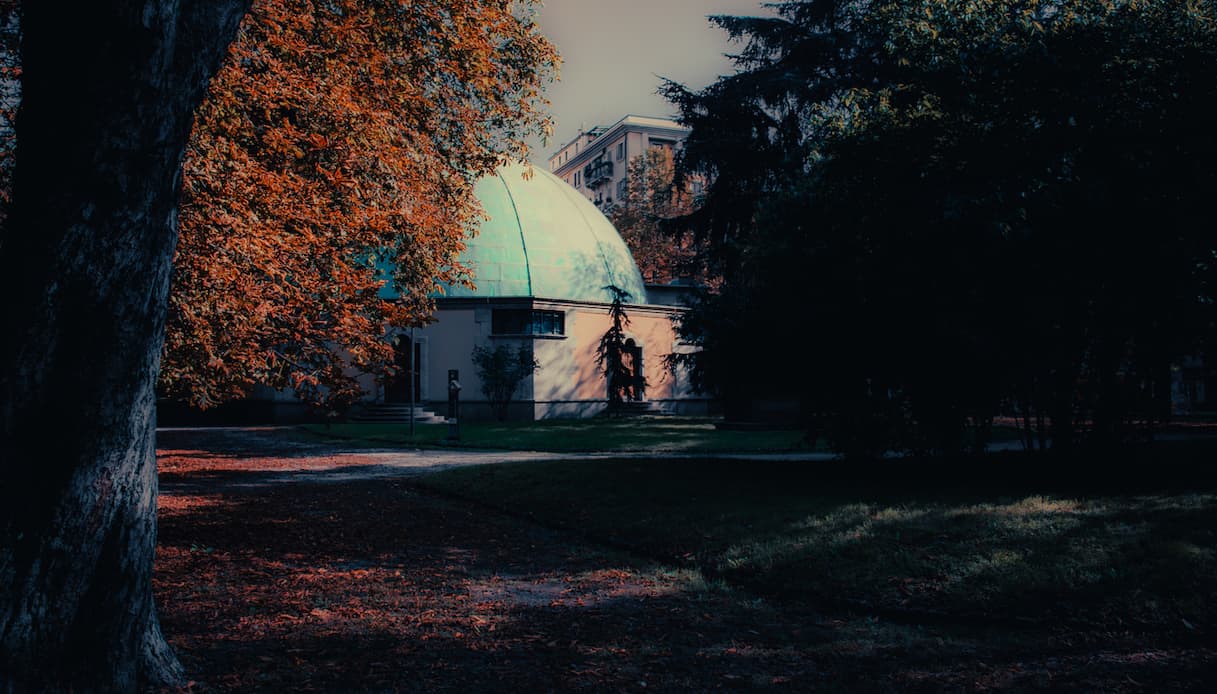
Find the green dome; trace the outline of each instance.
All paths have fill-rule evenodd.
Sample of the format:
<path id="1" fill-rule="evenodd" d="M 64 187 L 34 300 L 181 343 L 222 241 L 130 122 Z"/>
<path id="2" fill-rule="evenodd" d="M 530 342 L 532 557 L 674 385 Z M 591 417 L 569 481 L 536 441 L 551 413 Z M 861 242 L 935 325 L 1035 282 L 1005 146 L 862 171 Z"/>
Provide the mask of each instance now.
<path id="1" fill-rule="evenodd" d="M 626 244 L 607 218 L 584 196 L 557 177 L 534 166 L 531 179 L 523 179 L 524 165 L 509 165 L 477 182 L 475 192 L 489 218 L 481 225 L 479 233 L 469 241 L 460 261 L 472 269 L 475 289 L 455 286 L 445 287 L 445 297 L 525 297 L 607 303 L 611 298 L 605 287 L 612 284 L 631 293 L 631 303 L 644 304 L 648 300 L 641 275 Z"/>

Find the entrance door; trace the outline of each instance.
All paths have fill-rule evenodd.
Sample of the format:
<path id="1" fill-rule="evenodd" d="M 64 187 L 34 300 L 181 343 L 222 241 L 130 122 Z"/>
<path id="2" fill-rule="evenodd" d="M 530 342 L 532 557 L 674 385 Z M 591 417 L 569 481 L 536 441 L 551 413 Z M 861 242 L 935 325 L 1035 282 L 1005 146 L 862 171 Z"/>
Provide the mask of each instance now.
<path id="1" fill-rule="evenodd" d="M 624 363 L 631 375 L 629 387 L 625 395 L 627 399 L 637 401 L 645 400 L 645 386 L 646 386 L 642 346 L 637 344 L 633 338 L 626 340 L 623 358 Z"/>
<path id="2" fill-rule="evenodd" d="M 397 368 L 397 373 L 387 380 L 385 388 L 385 403 L 411 403 L 413 394 L 419 392 L 420 382 L 421 345 L 417 343 L 412 344 L 408 335 L 399 335 L 394 346 L 394 363 Z M 413 368 L 410 360 L 411 347 L 414 353 Z"/>

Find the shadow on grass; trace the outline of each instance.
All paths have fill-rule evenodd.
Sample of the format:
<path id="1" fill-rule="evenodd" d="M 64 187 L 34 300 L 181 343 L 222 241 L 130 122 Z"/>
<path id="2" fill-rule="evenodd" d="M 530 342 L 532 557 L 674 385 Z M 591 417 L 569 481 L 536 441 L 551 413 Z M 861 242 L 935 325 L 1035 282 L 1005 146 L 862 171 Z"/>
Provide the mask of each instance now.
<path id="1" fill-rule="evenodd" d="M 597 418 L 582 420 L 553 420 L 497 423 L 479 422 L 461 424 L 459 442 L 447 442 L 448 425 L 420 425 L 412 438 L 402 424 L 348 423 L 329 426 L 313 425 L 303 429 L 318 437 L 331 437 L 362 445 L 403 445 L 567 452 L 611 452 L 640 451 L 671 452 L 812 451 L 800 431 L 729 431 L 716 429 L 712 420 L 685 418 Z"/>
<path id="2" fill-rule="evenodd" d="M 422 492 L 397 479 L 280 485 L 218 485 L 209 494 L 170 493 L 163 501 L 155 587 L 165 630 L 194 677 L 217 689 L 481 691 L 624 690 L 652 689 L 694 691 L 775 686 L 850 690 L 1081 686 L 1114 691 L 1130 676 L 1146 681 L 1196 683 L 1211 675 L 1214 654 L 1209 650 L 1171 648 L 1105 633 L 1101 649 L 1092 642 L 1070 648 L 1048 633 L 1027 636 L 990 629 L 948 629 L 887 623 L 871 618 L 826 618 L 810 609 L 775 605 L 702 578 L 696 571 L 680 570 L 583 542 L 573 534 L 550 531 L 486 509 L 455 504 Z"/>
<path id="3" fill-rule="evenodd" d="M 156 583 L 165 630 L 195 676 L 218 688 L 279 688 L 533 691 L 582 687 L 639 688 L 641 682 L 660 687 L 703 689 L 734 680 L 812 677 L 819 671 L 800 657 L 800 643 L 821 643 L 824 634 L 802 616 L 779 615 L 749 599 L 739 600 L 685 572 L 676 572 L 491 514 L 479 513 L 422 495 L 397 482 L 358 482 L 254 488 L 227 485 L 216 496 L 167 496 L 162 516 Z"/>
<path id="4" fill-rule="evenodd" d="M 709 572 L 774 598 L 822 603 L 826 597 L 889 614 L 902 610 L 914 611 L 920 620 L 933 613 L 950 620 L 1038 621 L 1056 624 L 1094 622 L 1117 628 L 1155 629 L 1191 637 L 1217 629 L 1213 528 L 1217 528 L 1217 496 L 1186 495 L 1177 497 L 1103 498 L 1088 500 L 1035 496 L 1017 500 L 962 504 L 911 502 L 900 505 L 827 503 L 799 522 L 736 539 L 723 551 L 708 555 Z"/>
<path id="5" fill-rule="evenodd" d="M 281 470 L 201 469 L 173 472 L 163 472 L 158 475 L 160 489 L 163 494 L 197 494 L 210 495 L 221 494 L 228 490 L 252 489 L 291 484 L 343 484 L 365 480 L 396 478 L 403 477 L 403 468 L 395 465 L 361 463 L 363 464 L 341 464 L 330 467 L 304 468 L 289 468 Z M 460 465 L 449 462 L 438 461 L 430 465 L 411 465 L 409 473 L 423 474 L 444 471 Z"/>
<path id="6" fill-rule="evenodd" d="M 244 428 L 211 428 L 161 429 L 157 431 L 158 457 L 168 457 L 189 461 L 243 460 L 264 459 L 269 457 L 289 459 L 315 457 L 327 450 L 336 448 L 333 442 L 324 441 L 298 430 L 287 428 L 248 427 Z"/>
<path id="7" fill-rule="evenodd" d="M 1009 455 L 957 462 L 898 460 L 876 464 L 694 461 L 626 461 L 546 462 L 463 469 L 425 478 L 422 484 L 660 559 L 688 566 L 783 603 L 863 611 L 917 622 L 1091 625 L 1167 633 L 1182 639 L 1213 639 L 1217 631 L 1217 491 L 1209 458 L 1172 446 L 1169 461 L 1132 457 L 1107 459 L 1103 468 Z"/>

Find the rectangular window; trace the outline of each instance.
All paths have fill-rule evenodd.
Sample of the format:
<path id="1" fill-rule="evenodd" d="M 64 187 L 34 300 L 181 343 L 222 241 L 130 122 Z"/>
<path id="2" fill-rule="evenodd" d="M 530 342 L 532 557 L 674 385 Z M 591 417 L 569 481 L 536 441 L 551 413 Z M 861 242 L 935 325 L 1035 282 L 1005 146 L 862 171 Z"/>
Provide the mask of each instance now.
<path id="1" fill-rule="evenodd" d="M 649 148 L 652 150 L 663 150 L 672 151 L 674 148 L 675 141 L 656 138 L 650 138 L 648 144 Z"/>
<path id="2" fill-rule="evenodd" d="M 623 141 L 617 144 L 616 153 L 616 159 L 620 160 L 624 159 L 625 155 L 625 142 Z"/>
<path id="3" fill-rule="evenodd" d="M 580 185 L 580 172 L 575 172 L 574 177 L 574 184 L 577 189 Z"/>
<path id="4" fill-rule="evenodd" d="M 492 335 L 564 335 L 564 325 L 565 313 L 560 311 L 517 309 L 493 309 L 492 314 Z"/>
<path id="5" fill-rule="evenodd" d="M 617 182 L 617 198 L 624 201 L 626 198 L 628 190 L 628 178 L 623 178 Z"/>

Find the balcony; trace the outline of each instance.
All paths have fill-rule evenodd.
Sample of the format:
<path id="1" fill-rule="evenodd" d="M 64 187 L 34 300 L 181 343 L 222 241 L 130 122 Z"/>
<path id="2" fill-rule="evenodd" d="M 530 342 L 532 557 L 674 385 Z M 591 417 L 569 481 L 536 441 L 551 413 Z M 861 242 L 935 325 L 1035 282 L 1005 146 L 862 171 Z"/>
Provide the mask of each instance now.
<path id="1" fill-rule="evenodd" d="M 613 174 L 613 162 L 607 161 L 597 160 L 585 166 L 583 172 L 584 183 L 590 188 L 595 188 L 606 182 L 611 181 Z"/>

